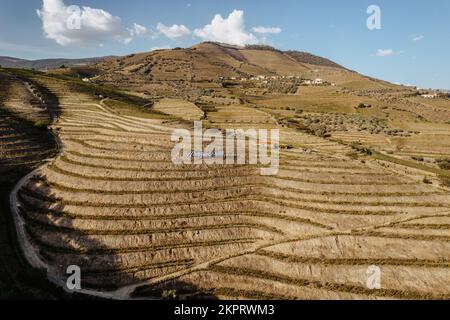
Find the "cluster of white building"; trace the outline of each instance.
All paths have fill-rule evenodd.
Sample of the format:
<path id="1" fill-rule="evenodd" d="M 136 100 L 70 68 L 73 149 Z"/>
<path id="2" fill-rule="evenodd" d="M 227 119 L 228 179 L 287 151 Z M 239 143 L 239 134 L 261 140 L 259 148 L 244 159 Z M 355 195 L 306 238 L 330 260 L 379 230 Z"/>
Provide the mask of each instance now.
<path id="1" fill-rule="evenodd" d="M 259 81 L 264 83 L 268 83 L 268 81 L 273 80 L 301 80 L 301 84 L 304 85 L 312 86 L 317 85 L 324 85 L 328 83 L 324 80 L 319 78 L 312 80 L 306 80 L 304 79 L 300 76 L 270 76 L 258 75 L 260 76 L 255 76 L 248 78 L 240 78 L 234 77 L 230 78 L 230 80 L 235 81 L 245 82 L 250 81 Z M 335 86 L 334 82 L 330 85 Z"/>
<path id="2" fill-rule="evenodd" d="M 432 93 L 434 94 L 422 94 L 421 97 L 428 99 L 433 99 L 438 98 L 438 94 L 436 93 Z"/>
<path id="3" fill-rule="evenodd" d="M 306 80 L 302 81 L 302 84 L 305 85 L 323 85 L 327 83 L 322 79 L 318 78 L 314 80 Z M 335 85 L 333 84 L 332 84 L 333 86 Z"/>

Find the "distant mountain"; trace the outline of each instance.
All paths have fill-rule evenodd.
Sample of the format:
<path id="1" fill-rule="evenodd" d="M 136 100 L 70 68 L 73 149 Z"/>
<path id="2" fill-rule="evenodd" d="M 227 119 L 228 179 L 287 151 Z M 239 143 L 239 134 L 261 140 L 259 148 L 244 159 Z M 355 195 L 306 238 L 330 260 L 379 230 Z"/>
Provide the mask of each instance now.
<path id="1" fill-rule="evenodd" d="M 79 59 L 52 59 L 32 60 L 28 60 L 11 57 L 6 57 L 0 56 L 0 66 L 8 68 L 33 69 L 43 71 L 55 69 L 59 68 L 64 65 L 64 66 L 69 67 L 82 66 L 94 64 L 99 63 L 106 59 L 112 57 L 102 57 Z"/>

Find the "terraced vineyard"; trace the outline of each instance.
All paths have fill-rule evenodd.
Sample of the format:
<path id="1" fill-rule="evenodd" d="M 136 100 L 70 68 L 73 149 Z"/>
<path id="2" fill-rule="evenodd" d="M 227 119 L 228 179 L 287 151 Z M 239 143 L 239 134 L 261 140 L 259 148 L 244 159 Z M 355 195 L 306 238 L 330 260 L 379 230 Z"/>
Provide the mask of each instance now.
<path id="1" fill-rule="evenodd" d="M 0 70 L 0 248 L 2 253 L 0 257 L 0 295 L 2 299 L 19 298 L 25 298 L 29 299 L 39 297 L 53 298 L 59 295 L 58 291 L 45 283 L 45 278 L 38 272 L 33 271 L 25 261 L 15 237 L 15 228 L 9 208 L 9 194 L 17 181 L 57 153 L 57 145 L 53 136 L 46 128 L 46 124 L 51 123 L 52 115 L 56 113 L 49 99 L 45 105 L 42 101 L 46 97 L 45 93 L 38 92 L 36 88 L 32 88 L 32 84 L 20 79 L 12 74 Z"/>
<path id="2" fill-rule="evenodd" d="M 29 88 L 30 85 L 12 76 L 5 73 L 0 73 L 0 89 L 2 93 L 1 99 L 0 118 L 0 126 L 2 134 L 0 147 L 2 175 L 11 174 L 24 167 L 32 167 L 51 155 L 55 147 L 50 135 L 46 130 L 46 126 L 51 120 L 51 114 L 32 92 Z"/>
<path id="3" fill-rule="evenodd" d="M 154 107 L 155 110 L 160 111 L 172 116 L 191 121 L 200 120 L 204 117 L 204 112 L 192 103 L 186 101 L 174 99 L 163 99 L 157 103 Z"/>
<path id="4" fill-rule="evenodd" d="M 83 293 L 119 298 L 160 298 L 168 291 L 175 290 L 180 297 L 307 299 L 450 298 L 450 199 L 448 191 L 420 182 L 386 169 L 370 158 L 363 161 L 346 156 L 351 149 L 347 146 L 286 127 L 281 130 L 282 142 L 291 146 L 282 150 L 280 170 L 277 176 L 260 176 L 258 167 L 247 165 L 174 165 L 171 159 L 171 134 L 175 128 L 192 129 L 192 123 L 186 122 L 202 114 L 191 104 L 185 120 L 178 104 L 166 110 L 163 102 L 156 109 L 173 116 L 162 117 L 152 112 L 118 112 L 112 105 L 99 100 L 96 95 L 73 90 L 69 83 L 58 78 L 36 74 L 31 81 L 45 88 L 58 99 L 60 114 L 55 124 L 63 149 L 55 159 L 24 180 L 14 198 L 21 244 L 30 262 L 36 267 L 47 269 L 49 278 L 59 284 L 64 285 L 68 265 L 81 266 Z M 272 114 L 242 106 L 222 107 L 209 114 L 206 120 L 221 127 L 278 127 Z M 366 270 L 372 264 L 382 269 L 382 289 L 373 291 L 366 287 Z"/>

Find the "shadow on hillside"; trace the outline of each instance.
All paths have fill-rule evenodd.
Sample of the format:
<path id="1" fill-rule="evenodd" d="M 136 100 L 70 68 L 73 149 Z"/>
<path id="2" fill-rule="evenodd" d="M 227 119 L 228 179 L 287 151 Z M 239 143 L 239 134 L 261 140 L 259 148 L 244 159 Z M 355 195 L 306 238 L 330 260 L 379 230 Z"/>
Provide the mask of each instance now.
<path id="1" fill-rule="evenodd" d="M 47 282 L 41 272 L 32 269 L 25 259 L 18 243 L 13 217 L 10 210 L 9 197 L 11 191 L 19 180 L 33 170 L 47 158 L 52 157 L 56 154 L 57 146 L 51 133 L 44 127 L 38 127 L 34 122 L 22 118 L 20 114 L 10 112 L 0 103 L 0 116 L 2 128 L 0 139 L 0 144 L 4 147 L 0 154 L 0 300 L 11 299 L 54 299 L 58 297 L 65 297 L 64 292 Z M 7 144 L 14 144 L 19 139 L 14 136 L 21 136 L 20 140 L 25 144 L 22 158 L 15 158 L 14 154 L 18 151 L 10 150 L 5 150 Z M 39 146 L 37 155 L 26 149 L 27 145 Z M 53 108 L 57 109 L 58 102 L 56 98 Z M 58 115 L 57 110 L 53 114 Z"/>
<path id="2" fill-rule="evenodd" d="M 38 249 L 38 253 L 41 259 L 56 269 L 56 277 L 65 282 L 69 276 L 66 269 L 73 264 L 81 268 L 81 288 L 105 291 L 112 291 L 124 285 L 142 283 L 142 272 L 122 269 L 122 258 L 120 250 L 111 250 L 102 243 L 92 237 L 88 231 L 84 232 L 74 225 L 74 217 L 67 215 L 65 204 L 56 199 L 50 188 L 43 186 L 34 191 L 27 187 L 19 190 L 20 214 L 26 222 L 26 235 Z M 26 119 L 1 107 L 0 100 L 0 117 L 10 133 L 21 134 L 30 145 L 39 145 L 50 152 L 43 154 L 30 164 L 19 165 L 14 158 L 7 158 L 0 153 L 0 281 L 0 299 L 94 299 L 93 297 L 75 293 L 68 293 L 48 280 L 47 270 L 35 270 L 25 258 L 18 240 L 14 222 L 9 203 L 9 194 L 20 179 L 31 172 L 45 160 L 56 156 L 58 145 L 54 135 L 44 126 L 37 126 L 35 122 Z M 214 298 L 206 294 L 198 294 L 199 290 L 192 285 L 171 282 L 171 289 L 165 289 L 159 292 L 155 289 L 148 297 L 160 299 L 173 297 L 173 290 L 177 291 L 176 297 L 193 293 L 198 297 Z M 59 99 L 47 89 L 28 79 L 19 78 L 23 81 L 30 82 L 42 95 L 46 102 L 49 114 L 49 123 L 53 123 L 60 116 Z M 0 142 L 12 142 L 0 135 Z M 46 177 L 39 177 L 44 183 Z M 13 144 L 15 138 L 11 136 Z"/>
<path id="3" fill-rule="evenodd" d="M 26 81 L 31 82 L 36 89 L 41 93 L 42 97 L 45 101 L 45 105 L 47 110 L 50 117 L 50 123 L 54 123 L 60 116 L 61 115 L 60 102 L 58 98 L 55 94 L 45 87 L 34 81 L 30 81 L 30 79 L 24 79 L 24 81 Z"/>
<path id="4" fill-rule="evenodd" d="M 9 205 L 9 194 L 15 183 L 5 183 L 0 180 L 0 253 L 0 300 L 8 300 L 23 299 L 27 300 L 63 298 L 64 295 L 62 291 L 46 281 L 45 275 L 37 270 L 32 269 L 24 257 L 17 239 L 17 235 L 14 222 Z"/>
<path id="5" fill-rule="evenodd" d="M 22 191 L 19 198 L 22 205 L 21 213 L 27 224 L 27 233 L 32 241 L 39 249 L 39 256 L 47 263 L 55 268 L 58 278 L 66 282 L 70 275 L 67 271 L 69 266 L 78 266 L 81 271 L 81 289 L 100 291 L 108 293 L 114 291 L 123 286 L 137 285 L 151 279 L 152 276 L 143 275 L 143 270 L 124 269 L 122 261 L 127 261 L 123 255 L 127 251 L 116 250 L 109 248 L 99 240 L 93 238 L 92 233 L 82 230 L 73 224 L 74 218 L 69 212 L 65 212 L 66 205 L 57 200 L 49 187 L 40 187 L 37 192 L 26 187 Z M 157 286 L 142 286 L 132 294 L 132 298 L 169 299 L 218 299 L 207 292 L 203 292 L 193 284 L 177 281 L 171 281 Z M 36 205 L 45 202 L 47 208 Z M 38 178 L 45 181 L 45 177 Z"/>
<path id="6" fill-rule="evenodd" d="M 146 298 L 150 299 L 155 298 L 161 298 L 165 300 L 218 300 L 218 297 L 211 293 L 206 291 L 199 288 L 194 284 L 178 280 L 172 280 L 167 282 L 151 286 L 149 285 L 145 285 L 137 287 L 135 291 L 132 293 L 132 297 L 139 299 Z"/>

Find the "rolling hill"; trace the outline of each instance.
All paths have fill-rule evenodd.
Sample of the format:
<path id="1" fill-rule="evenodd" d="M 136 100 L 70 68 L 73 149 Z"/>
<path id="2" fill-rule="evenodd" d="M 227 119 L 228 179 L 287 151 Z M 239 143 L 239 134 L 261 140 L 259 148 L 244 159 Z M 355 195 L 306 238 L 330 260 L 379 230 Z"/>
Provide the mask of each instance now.
<path id="1" fill-rule="evenodd" d="M 318 68 L 333 68 L 342 72 L 347 72 L 343 67 L 327 59 L 305 53 L 292 51 L 284 52 L 265 46 L 254 46 L 240 47 L 210 42 L 205 42 L 186 49 L 181 48 L 155 51 L 130 55 L 125 57 L 119 57 L 103 60 L 100 64 L 106 75 L 119 74 L 138 77 L 143 77 L 147 80 L 150 78 L 154 80 L 201 81 L 217 80 L 220 78 L 245 77 L 261 75 L 288 75 L 310 76 L 313 71 Z"/>
<path id="2" fill-rule="evenodd" d="M 397 87 L 391 84 L 364 76 L 349 70 L 325 58 L 302 52 L 285 52 L 266 46 L 254 46 L 240 47 L 211 42 L 205 42 L 189 48 L 181 48 L 153 51 L 106 59 L 94 66 L 102 72 L 95 80 L 101 83 L 128 89 L 128 90 L 153 95 L 168 95 L 195 100 L 201 95 L 203 89 L 217 89 L 225 79 L 235 81 L 241 79 L 248 79 L 259 76 L 270 77 L 299 77 L 305 79 L 322 79 L 349 89 L 383 89 Z"/>
<path id="3" fill-rule="evenodd" d="M 50 59 L 32 60 L 28 60 L 11 57 L 0 56 L 0 66 L 7 68 L 12 68 L 33 69 L 43 71 L 57 69 L 64 65 L 64 66 L 69 67 L 84 66 L 93 64 L 98 63 L 108 57 L 89 58 L 81 59 Z"/>

